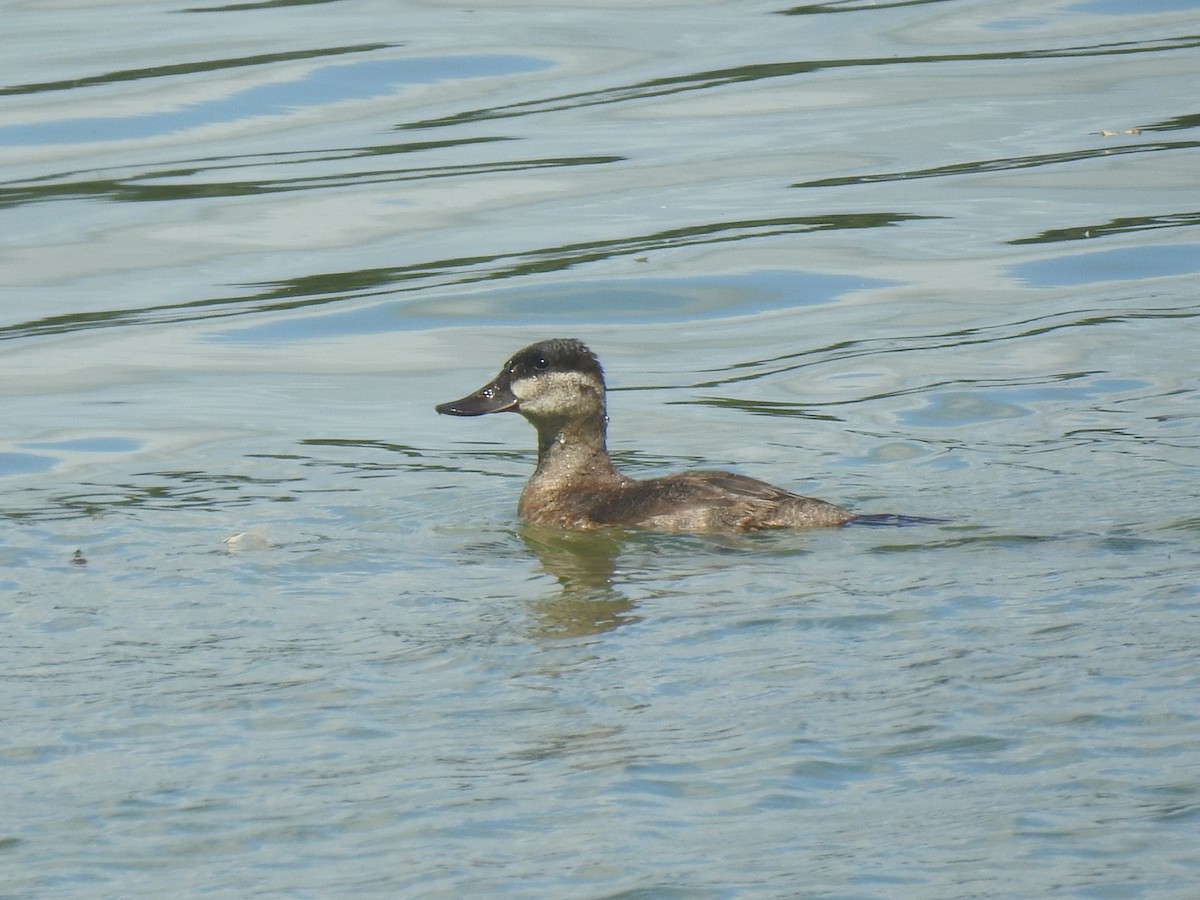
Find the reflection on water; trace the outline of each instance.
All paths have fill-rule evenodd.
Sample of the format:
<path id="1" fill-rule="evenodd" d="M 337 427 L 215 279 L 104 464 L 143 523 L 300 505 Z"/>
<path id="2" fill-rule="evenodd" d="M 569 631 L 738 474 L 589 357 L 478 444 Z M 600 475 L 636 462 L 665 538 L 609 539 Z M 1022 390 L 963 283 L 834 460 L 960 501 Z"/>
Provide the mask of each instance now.
<path id="1" fill-rule="evenodd" d="M 238 69 L 300 60 L 317 59 L 387 49 L 388 44 L 363 44 L 350 46 L 291 51 L 234 58 L 221 58 L 185 63 L 173 63 L 149 67 L 105 72 L 95 75 L 50 82 L 39 82 L 4 86 L 0 91 L 0 96 L 53 92 L 165 77 L 206 73 L 229 69 Z"/>
<path id="2" fill-rule="evenodd" d="M 698 536 L 669 536 L 613 530 L 582 532 L 566 532 L 534 526 L 521 526 L 520 538 L 537 558 L 543 570 L 557 580 L 560 590 L 556 595 L 532 601 L 531 606 L 539 617 L 535 634 L 544 637 L 579 637 L 598 634 L 642 620 L 636 613 L 636 605 L 622 585 L 621 556 L 641 550 L 669 552 L 672 545 L 676 550 L 699 551 L 706 555 L 730 554 L 754 566 L 754 557 L 797 556 L 804 552 L 805 541 L 813 535 L 804 531 L 776 531 L 747 534 L 722 534 Z M 949 524 L 947 519 L 889 514 L 863 514 L 850 521 L 845 527 L 880 529 L 914 528 Z M 899 550 L 903 545 L 890 540 L 875 548 L 875 552 Z M 929 546 L 929 540 L 908 547 Z"/>
<path id="3" fill-rule="evenodd" d="M 538 633 L 548 637 L 578 637 L 603 633 L 639 620 L 633 613 L 634 605 L 614 584 L 617 560 L 622 548 L 623 536 L 615 532 L 567 533 L 535 527 L 522 527 L 521 539 L 538 560 L 543 569 L 558 581 L 560 590 L 556 595 L 533 601 L 532 606 L 538 617 Z"/>
<path id="4" fill-rule="evenodd" d="M 61 120 L 35 124 L 0 127 L 0 146 L 63 144 L 147 138 L 198 127 L 245 120 L 251 117 L 287 114 L 300 109 L 388 95 L 402 84 L 433 83 L 450 79 L 494 77 L 544 69 L 546 62 L 522 57 L 499 55 L 371 60 L 331 65 L 314 70 L 295 80 L 251 87 L 222 98 L 153 114 L 141 113 L 125 117 L 96 117 Z M 325 49 L 298 54 L 279 54 L 109 73 L 86 80 L 94 85 L 273 64 L 288 59 L 320 58 L 381 50 L 387 44 Z M 80 84 L 19 84 L 0 93 L 21 94 L 59 90 Z"/>
<path id="5" fill-rule="evenodd" d="M 1193 227 L 1200 225 L 1200 212 L 1193 211 L 1184 213 L 1169 213 L 1147 216 L 1123 217 L 1081 226 L 1052 229 L 1033 236 L 1014 239 L 1009 242 L 1015 245 L 1049 243 L 1064 241 L 1077 241 L 1141 231 Z"/>
<path id="6" fill-rule="evenodd" d="M 708 224 L 659 233 L 598 242 L 541 248 L 519 254 L 431 261 L 414 266 L 309 275 L 285 283 L 263 285 L 264 290 L 250 295 L 176 303 L 142 309 L 61 315 L 0 327 L 0 341 L 106 327 L 187 322 L 296 309 L 381 295 L 552 273 L 604 260 L 654 251 L 836 229 L 879 228 L 921 217 L 875 213 L 856 215 Z M 417 320 L 416 327 L 427 327 L 430 322 Z"/>
<path id="7" fill-rule="evenodd" d="M 1134 7 L 1119 0 L 1085 0 L 1085 2 L 1075 4 L 1074 9 L 1081 12 L 1096 13 L 1118 16 L 1144 15 L 1151 13 L 1195 12 L 1200 6 L 1195 0 L 1149 0 Z"/>
<path id="8" fill-rule="evenodd" d="M 844 176 L 797 183 L 791 187 L 808 188 L 877 183 L 896 180 L 905 181 L 927 178 L 943 178 L 965 175 L 1058 165 L 1089 159 L 1106 158 L 1124 154 L 1153 153 L 1164 151 L 1196 150 L 1200 145 L 1199 141 L 1178 141 L 1174 142 L 1144 142 L 1133 145 L 1095 147 L 1059 153 L 1001 159 L 979 160 L 958 163 L 922 170 Z"/>
<path id="9" fill-rule="evenodd" d="M 1200 274 L 1200 245 L 1163 244 L 1159 246 L 1111 249 L 1028 262 L 1013 267 L 1012 273 L 1014 277 L 1032 285 L 1046 286 L 1090 284 L 1111 280 L 1126 280 Z"/>
<path id="10" fill-rule="evenodd" d="M 13 492 L 6 497 L 0 517 L 15 520 L 52 520 L 101 517 L 150 511 L 219 510 L 268 502 L 287 502 L 295 499 L 285 486 L 296 478 L 276 480 L 198 470 L 137 473 L 127 481 L 105 484 L 70 485 L 47 491 Z M 31 457 L 25 471 L 52 471 L 56 464 L 54 459 Z M 17 465 L 6 474 L 18 474 L 22 469 Z"/>
<path id="11" fill-rule="evenodd" d="M 494 289 L 447 304 L 444 297 L 397 301 L 357 309 L 234 329 L 215 335 L 218 340 L 271 342 L 301 340 L 338 335 L 375 334 L 389 331 L 427 329 L 486 318 L 531 328 L 545 328 L 579 324 L 649 322 L 694 322 L 830 302 L 848 292 L 886 286 L 887 282 L 862 277 L 795 271 L 762 271 L 739 276 L 589 280 L 562 282 L 554 285 Z"/>
<path id="12" fill-rule="evenodd" d="M 210 4 L 9 4 L 0 92 L 0 394 L 0 658 L 4 658 L 0 879 L 11 896 L 185 894 L 355 896 L 793 896 L 864 897 L 1123 895 L 1190 898 L 1195 887 L 1197 579 L 1197 151 L 1195 2 L 834 1 L 767 10 L 740 3 L 522 6 L 217 0 Z M 718 466 L 828 497 L 871 514 L 851 527 L 814 533 L 720 537 L 549 533 L 516 525 L 513 503 L 534 462 L 521 421 L 467 436 L 434 416 L 432 403 L 513 346 L 569 331 L 602 350 L 616 390 L 613 456 L 639 476 Z"/>
<path id="13" fill-rule="evenodd" d="M 0 452 L 0 474 L 7 475 L 47 471 L 53 468 L 56 462 L 53 458 L 35 454 Z"/>
<path id="14" fill-rule="evenodd" d="M 1118 46 L 1108 42 L 1091 45 L 1075 45 L 1029 49 L 1007 49 L 999 51 L 892 57 L 779 61 L 689 73 L 590 91 L 560 95 L 503 106 L 468 110 L 439 118 L 405 123 L 397 127 L 413 129 L 453 126 L 495 119 L 527 116 L 592 106 L 632 102 L 693 91 L 718 89 L 737 84 L 809 75 L 832 69 L 850 69 L 920 65 L 1051 59 L 1188 50 L 1200 46 L 1200 38 L 1191 35 L 1157 40 L 1123 42 Z"/>

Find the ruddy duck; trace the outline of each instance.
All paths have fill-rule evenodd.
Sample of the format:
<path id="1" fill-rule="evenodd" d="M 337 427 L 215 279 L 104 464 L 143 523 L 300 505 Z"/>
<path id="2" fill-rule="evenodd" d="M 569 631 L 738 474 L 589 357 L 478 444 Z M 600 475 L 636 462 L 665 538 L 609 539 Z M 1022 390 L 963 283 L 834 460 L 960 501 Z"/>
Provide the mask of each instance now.
<path id="1" fill-rule="evenodd" d="M 517 511 L 525 523 L 571 529 L 622 527 L 659 531 L 700 533 L 840 526 L 855 516 L 828 502 L 795 494 L 756 479 L 721 471 L 697 471 L 645 480 L 632 479 L 615 470 L 606 448 L 606 388 L 599 360 L 583 343 L 574 339 L 554 339 L 532 344 L 512 357 L 493 381 L 462 399 L 436 406 L 438 414 L 472 416 L 509 411 L 519 412 L 538 432 L 538 468 L 523 490 Z"/>

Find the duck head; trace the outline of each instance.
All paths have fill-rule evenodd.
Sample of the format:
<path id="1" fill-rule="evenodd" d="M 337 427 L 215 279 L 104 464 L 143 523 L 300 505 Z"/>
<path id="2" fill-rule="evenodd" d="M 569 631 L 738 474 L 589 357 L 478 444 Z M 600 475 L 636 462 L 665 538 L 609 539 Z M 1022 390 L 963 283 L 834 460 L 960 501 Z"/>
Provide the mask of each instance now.
<path id="1" fill-rule="evenodd" d="M 507 361 L 496 378 L 476 391 L 460 399 L 436 406 L 437 413 L 459 416 L 474 416 L 511 411 L 518 412 L 541 430 L 547 427 L 557 427 L 567 422 L 592 420 L 602 424 L 605 416 L 605 386 L 601 367 L 595 355 L 581 342 L 575 339 L 552 339 L 533 344 L 520 351 Z"/>

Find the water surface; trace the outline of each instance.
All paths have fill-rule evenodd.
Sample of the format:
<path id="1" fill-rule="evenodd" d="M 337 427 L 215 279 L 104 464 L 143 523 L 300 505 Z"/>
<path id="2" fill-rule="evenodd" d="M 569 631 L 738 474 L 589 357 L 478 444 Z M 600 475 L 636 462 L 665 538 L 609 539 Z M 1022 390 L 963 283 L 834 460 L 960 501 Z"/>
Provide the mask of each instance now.
<path id="1" fill-rule="evenodd" d="M 7 51 L 0 65 L 0 516 L 0 645 L 5 667 L 0 894 L 31 897 L 243 896 L 1129 897 L 1191 897 L 1200 874 L 1194 840 L 1200 795 L 1196 332 L 1200 275 L 1196 3 L 943 2 L 450 7 L 345 1 L 19 7 L 5 11 Z M 620 467 L 638 476 L 698 466 L 724 466 L 865 512 L 943 518 L 943 523 L 743 537 L 564 535 L 519 527 L 514 504 L 533 463 L 532 430 L 517 417 L 439 419 L 432 406 L 476 388 L 526 342 L 577 335 L 599 352 L 610 379 L 611 446 Z"/>

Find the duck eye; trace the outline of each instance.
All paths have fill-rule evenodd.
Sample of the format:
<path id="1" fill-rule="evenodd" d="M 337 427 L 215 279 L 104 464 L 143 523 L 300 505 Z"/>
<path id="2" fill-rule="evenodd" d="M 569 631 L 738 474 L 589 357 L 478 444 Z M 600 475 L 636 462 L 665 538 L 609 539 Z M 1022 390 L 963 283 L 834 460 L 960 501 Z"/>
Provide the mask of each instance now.
<path id="1" fill-rule="evenodd" d="M 549 368 L 549 363 L 547 359 L 543 357 L 537 357 L 533 362 L 533 368 L 540 371 L 543 371 Z"/>

